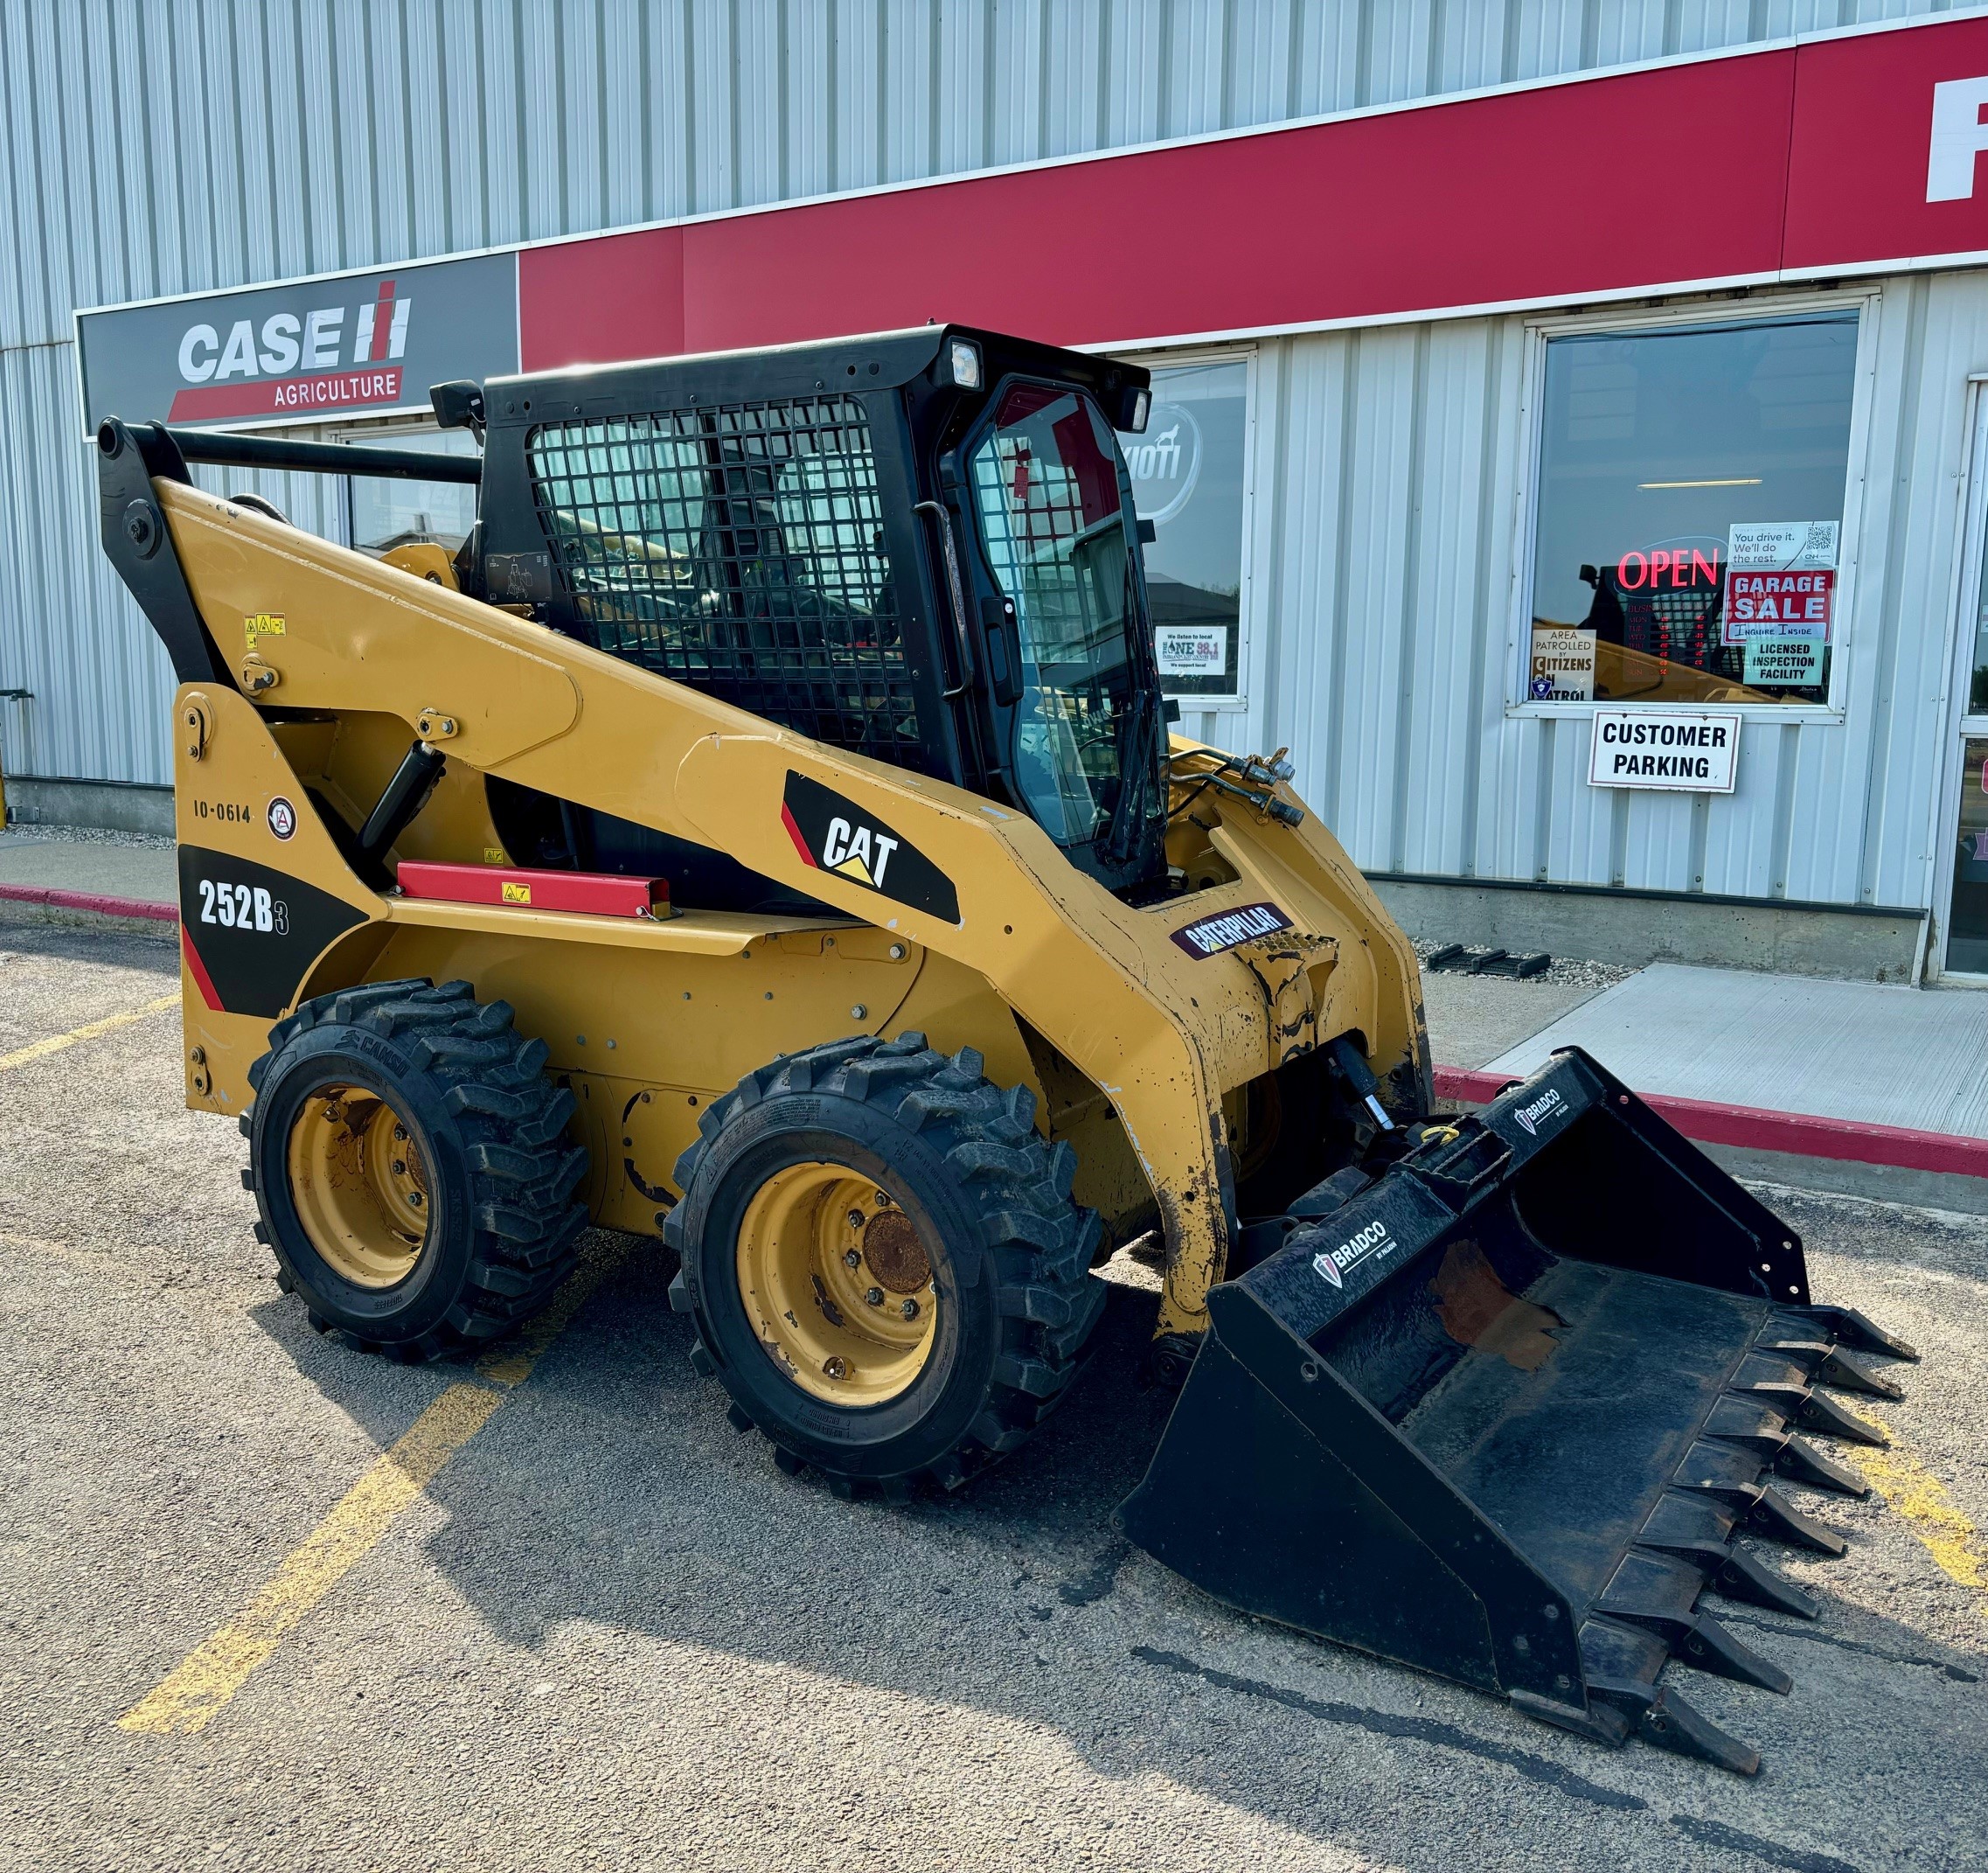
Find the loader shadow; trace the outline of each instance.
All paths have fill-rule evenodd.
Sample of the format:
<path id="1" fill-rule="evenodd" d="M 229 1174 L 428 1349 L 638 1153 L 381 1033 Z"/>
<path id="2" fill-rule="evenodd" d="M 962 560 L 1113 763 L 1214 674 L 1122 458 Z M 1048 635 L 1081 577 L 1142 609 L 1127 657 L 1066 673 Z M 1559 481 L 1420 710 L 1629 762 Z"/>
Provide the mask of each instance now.
<path id="1" fill-rule="evenodd" d="M 1808 1853 L 1779 1863 L 1843 1873 L 1851 1863 L 1790 1843 L 1868 1837 L 1848 1778 L 1839 1812 L 1818 1814 L 1814 1790 L 1773 1807 L 1772 1839 L 1701 1818 L 1730 1811 L 1738 1784 L 1715 1772 L 1637 1745 L 1619 1755 L 1540 1729 L 1503 1704 L 1234 1614 L 1128 1546 L 1112 1513 L 1143 1473 L 1175 1396 L 1143 1380 L 1154 1297 L 1114 1285 L 1087 1375 L 1031 1445 L 957 1497 L 921 1497 L 907 1508 L 835 1499 L 817 1480 L 782 1475 L 763 1438 L 731 1430 L 721 1389 L 690 1372 L 688 1323 L 667 1310 L 672 1257 L 644 1243 L 627 1253 L 524 1386 L 427 1490 L 448 1516 L 425 1555 L 502 1640 L 558 1656 L 560 1629 L 577 1625 L 867 1685 L 895 1699 L 970 1708 L 1033 1730 L 1053 1727 L 1098 1774 L 1120 1780 L 1155 1775 L 1315 1839 L 1413 1865 L 1397 1806 L 1326 1767 L 1363 1735 L 1401 1739 L 1403 1781 L 1441 1800 L 1470 1758 L 1517 1773 L 1481 1783 L 1485 1822 L 1538 1829 L 1542 1787 L 1573 1807 L 1596 1840 L 1686 1864 L 1694 1842 Z M 1923 1788 L 1898 1794 L 1901 1808 L 1938 1814 L 1952 1781 L 1988 1765 L 1988 1695 L 1965 1659 L 1908 1627 L 1859 1612 L 1847 1646 L 1783 1620 L 1747 1636 L 1803 1675 L 1814 1654 L 1842 1671 L 1904 1674 L 1940 1694 L 1924 1708 Z M 309 1379 L 386 1443 L 406 1425 L 409 1383 L 434 1391 L 462 1370 L 393 1368 L 317 1338 L 288 1301 L 260 1311 Z M 1692 1674 L 1693 1700 L 1771 1749 L 1759 1706 L 1782 1702 Z"/>

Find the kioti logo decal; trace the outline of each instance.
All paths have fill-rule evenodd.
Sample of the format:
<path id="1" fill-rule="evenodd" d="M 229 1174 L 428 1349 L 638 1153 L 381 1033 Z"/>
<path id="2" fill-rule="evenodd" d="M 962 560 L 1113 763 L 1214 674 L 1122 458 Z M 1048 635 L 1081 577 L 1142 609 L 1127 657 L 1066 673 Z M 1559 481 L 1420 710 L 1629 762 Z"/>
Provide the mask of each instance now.
<path id="1" fill-rule="evenodd" d="M 1276 905 L 1264 901 L 1199 920 L 1171 933 L 1173 942 L 1194 958 L 1205 958 L 1264 936 L 1291 928 L 1291 921 Z"/>
<path id="2" fill-rule="evenodd" d="M 921 852 L 865 808 L 818 783 L 789 769 L 786 778 L 781 820 L 804 863 L 955 924 L 961 922 L 956 891 L 950 879 Z"/>

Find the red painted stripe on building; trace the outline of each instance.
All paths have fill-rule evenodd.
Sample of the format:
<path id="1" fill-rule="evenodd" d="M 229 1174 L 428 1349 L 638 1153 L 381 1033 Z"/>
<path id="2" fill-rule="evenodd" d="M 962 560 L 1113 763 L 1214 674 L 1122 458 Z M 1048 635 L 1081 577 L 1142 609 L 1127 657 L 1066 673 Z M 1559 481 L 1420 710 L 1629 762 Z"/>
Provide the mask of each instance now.
<path id="1" fill-rule="evenodd" d="M 45 905 L 52 908 L 110 916 L 163 922 L 177 922 L 178 908 L 171 903 L 33 886 L 0 884 L 0 901 Z"/>
<path id="2" fill-rule="evenodd" d="M 1988 182 L 1969 200 L 1924 200 L 1934 83 L 1988 73 L 1988 18 L 1948 21 L 1424 104 L 1301 126 L 927 184 L 521 250 L 519 296 L 523 369 L 803 340 L 956 319 L 1068 344 L 1106 344 L 1417 315 L 1461 307 L 1623 296 L 1670 285 L 1988 252 Z"/>
<path id="3" fill-rule="evenodd" d="M 1686 1136 L 1701 1142 L 1832 1159 L 1988 1178 L 1988 1139 L 1646 1093 L 1639 1095 L 1652 1110 Z M 1465 1104 L 1485 1104 L 1514 1080 L 1510 1075 L 1438 1067 L 1434 1076 L 1437 1097 Z"/>

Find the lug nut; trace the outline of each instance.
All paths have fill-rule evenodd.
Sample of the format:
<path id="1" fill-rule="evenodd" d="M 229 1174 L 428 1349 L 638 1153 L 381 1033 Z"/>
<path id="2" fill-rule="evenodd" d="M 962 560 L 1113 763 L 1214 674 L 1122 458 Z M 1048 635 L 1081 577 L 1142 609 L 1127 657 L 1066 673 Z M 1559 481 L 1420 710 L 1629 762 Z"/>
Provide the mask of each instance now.
<path id="1" fill-rule="evenodd" d="M 900 1311 L 902 1318 L 907 1321 L 914 1319 L 917 1317 L 920 1311 L 918 1302 L 913 1299 L 907 1299 L 903 1302 Z"/>
<path id="2" fill-rule="evenodd" d="M 425 1200 L 421 1193 L 418 1191 L 410 1191 L 407 1194 L 407 1200 L 411 1206 L 420 1208 L 424 1204 Z"/>
<path id="3" fill-rule="evenodd" d="M 881 1307 L 886 1300 L 883 1292 L 879 1287 L 872 1286 L 866 1291 L 865 1297 L 865 1302 L 872 1307 Z"/>
<path id="4" fill-rule="evenodd" d="M 846 1250 L 843 1257 L 845 1266 L 852 1270 L 860 1265 L 861 1258 L 859 1251 L 853 1248 Z"/>
<path id="5" fill-rule="evenodd" d="M 889 1208 L 893 1201 L 888 1193 L 879 1187 L 874 1193 L 874 1203 L 879 1209 Z"/>
<path id="6" fill-rule="evenodd" d="M 824 1361 L 823 1369 L 824 1375 L 833 1380 L 843 1380 L 848 1376 L 847 1362 L 840 1355 L 832 1355 Z"/>
<path id="7" fill-rule="evenodd" d="M 393 1129 L 393 1138 L 396 1142 L 405 1142 L 408 1135 L 404 1126 L 397 1123 Z"/>
<path id="8" fill-rule="evenodd" d="M 391 1167 L 393 1174 L 396 1176 L 405 1176 L 407 1173 L 407 1166 L 404 1159 L 396 1159 L 392 1162 Z"/>
<path id="9" fill-rule="evenodd" d="M 864 1228 L 866 1219 L 863 1212 L 859 1209 L 852 1208 L 847 1212 L 847 1220 L 851 1229 L 859 1231 Z"/>

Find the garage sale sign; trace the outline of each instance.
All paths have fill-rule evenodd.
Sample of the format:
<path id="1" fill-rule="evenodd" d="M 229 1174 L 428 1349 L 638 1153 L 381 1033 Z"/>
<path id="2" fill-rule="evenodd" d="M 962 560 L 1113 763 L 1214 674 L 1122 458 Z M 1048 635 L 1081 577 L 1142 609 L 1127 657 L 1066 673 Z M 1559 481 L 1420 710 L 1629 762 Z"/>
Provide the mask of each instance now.
<path id="1" fill-rule="evenodd" d="M 1727 645 L 1747 644 L 1757 638 L 1790 637 L 1826 640 L 1830 635 L 1836 574 L 1832 569 L 1811 572 L 1727 572 L 1723 616 L 1723 640 Z"/>
<path id="2" fill-rule="evenodd" d="M 1689 713 L 1666 707 L 1658 712 L 1645 708 L 1596 708 L 1588 778 L 1591 785 L 1660 790 L 1732 793 L 1734 788 L 1742 717 L 1730 711 Z"/>

